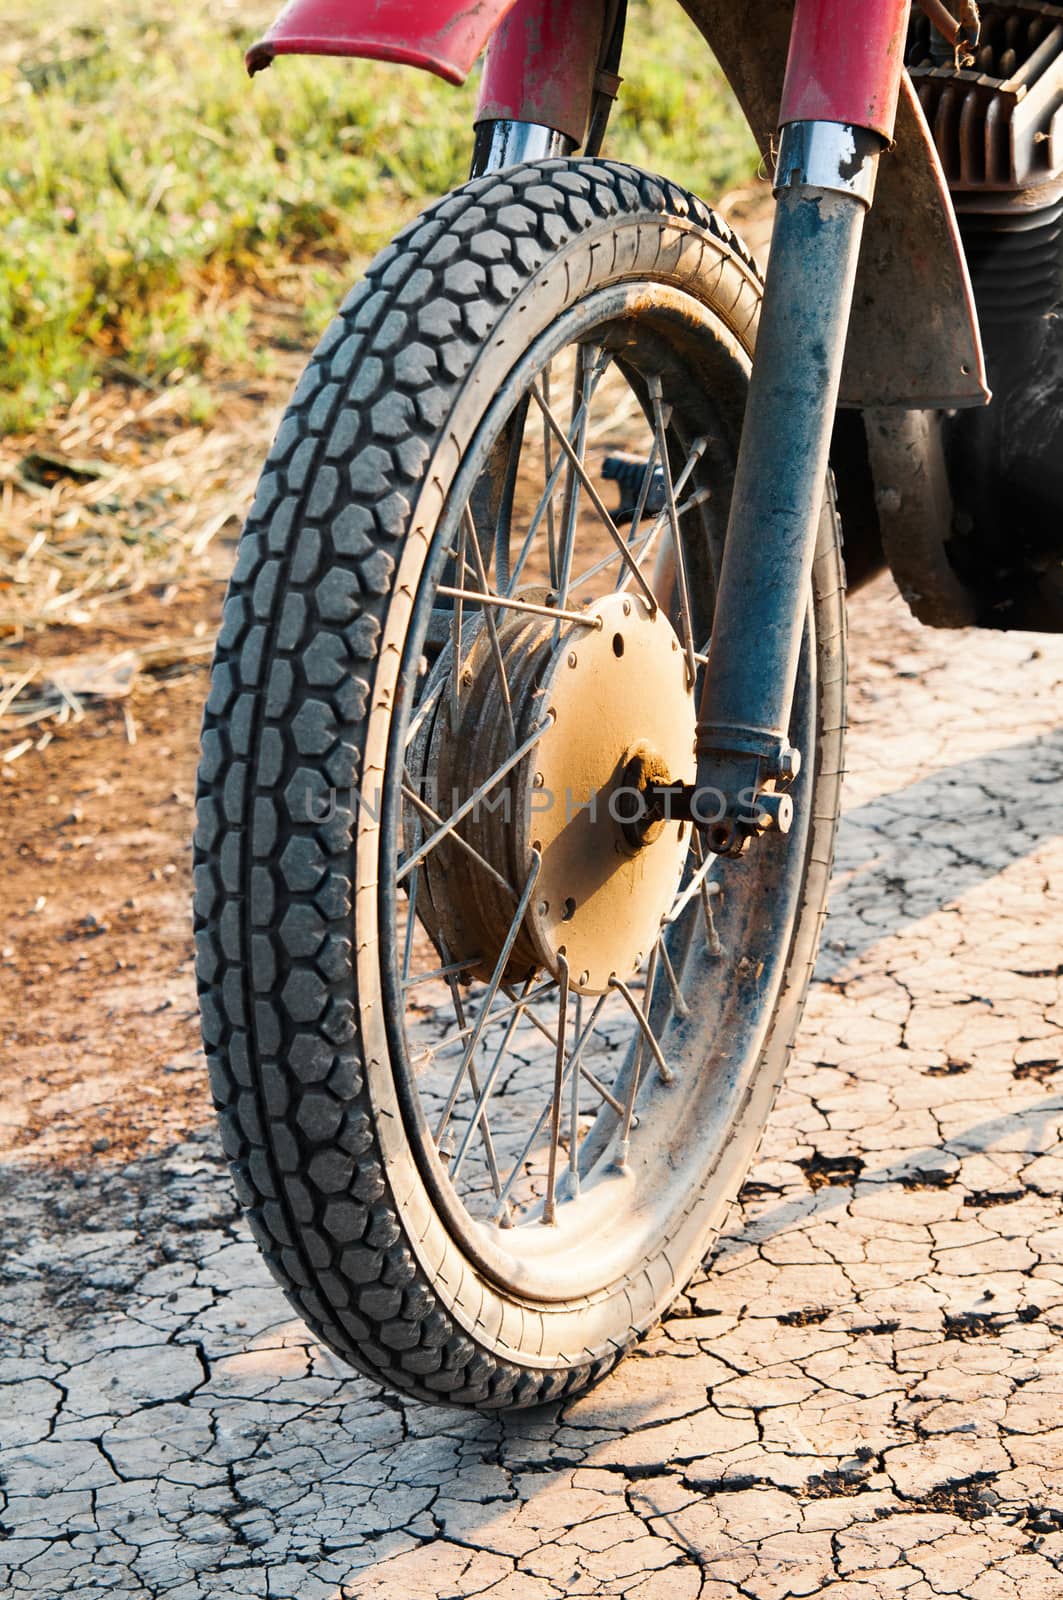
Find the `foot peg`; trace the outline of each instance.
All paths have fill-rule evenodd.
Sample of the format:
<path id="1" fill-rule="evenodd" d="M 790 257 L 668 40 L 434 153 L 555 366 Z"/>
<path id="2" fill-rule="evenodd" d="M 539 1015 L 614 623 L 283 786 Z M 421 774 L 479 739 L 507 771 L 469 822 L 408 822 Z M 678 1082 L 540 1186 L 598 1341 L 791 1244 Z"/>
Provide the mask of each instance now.
<path id="1" fill-rule="evenodd" d="M 631 524 L 644 494 L 642 515 L 657 516 L 667 503 L 663 469 L 659 464 L 651 469 L 646 459 L 624 454 L 607 457 L 602 466 L 602 476 L 607 480 L 617 482 L 621 495 L 620 508 L 612 514 L 617 527 Z"/>

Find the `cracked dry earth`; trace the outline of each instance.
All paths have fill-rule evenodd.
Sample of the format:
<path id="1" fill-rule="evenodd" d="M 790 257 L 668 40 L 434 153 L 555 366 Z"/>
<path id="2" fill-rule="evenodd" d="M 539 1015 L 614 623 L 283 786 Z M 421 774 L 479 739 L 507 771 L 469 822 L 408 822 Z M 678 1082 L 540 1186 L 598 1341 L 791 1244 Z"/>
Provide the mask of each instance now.
<path id="1" fill-rule="evenodd" d="M 266 1274 L 232 1202 L 194 1052 L 181 804 L 165 809 L 166 777 L 151 819 L 119 857 L 99 940 L 64 946 L 9 893 L 13 945 L 30 937 L 44 975 L 26 990 L 44 1016 L 77 952 L 83 975 L 78 1026 L 50 1046 L 12 1028 L 5 1049 L 3 1317 L 0 1595 L 13 1596 L 443 1600 L 621 1596 L 628 1600 L 762 1600 L 829 1593 L 831 1600 L 1026 1600 L 1063 1595 L 1063 1187 L 1060 957 L 1063 640 L 920 631 L 884 581 L 854 600 L 851 768 L 831 919 L 797 1054 L 758 1159 L 706 1271 L 656 1332 L 595 1391 L 569 1404 L 503 1418 L 398 1403 L 315 1347 Z M 85 821 L 113 840 L 124 789 L 163 747 L 186 782 L 200 683 L 158 696 L 135 765 L 116 736 L 90 752 L 107 795 Z M 144 915 L 138 953 L 107 963 L 126 902 Z M 134 966 L 145 984 L 143 1028 L 136 1016 Z M 125 898 L 165 862 L 178 870 Z"/>

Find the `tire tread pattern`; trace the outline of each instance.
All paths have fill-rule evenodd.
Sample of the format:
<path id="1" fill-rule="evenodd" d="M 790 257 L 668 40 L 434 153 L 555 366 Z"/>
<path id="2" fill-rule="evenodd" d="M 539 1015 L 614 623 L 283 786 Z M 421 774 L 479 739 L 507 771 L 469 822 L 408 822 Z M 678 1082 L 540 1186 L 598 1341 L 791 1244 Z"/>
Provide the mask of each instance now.
<path id="1" fill-rule="evenodd" d="M 753 275 L 757 268 L 735 235 L 704 204 L 667 181 L 613 162 L 573 160 L 517 169 L 475 181 L 431 207 L 378 256 L 323 337 L 279 426 L 243 534 L 225 605 L 204 719 L 195 834 L 195 922 L 203 1036 L 223 1144 L 255 1239 L 293 1306 L 319 1338 L 359 1370 L 424 1400 L 490 1406 L 531 1405 L 574 1393 L 604 1374 L 639 1331 L 600 1359 L 546 1372 L 500 1359 L 467 1335 L 442 1306 L 408 1246 L 379 1146 L 364 1078 L 352 972 L 352 811 L 341 806 L 325 821 L 308 814 L 307 799 L 357 786 L 378 644 L 401 545 L 426 467 L 483 339 L 533 272 L 572 239 L 634 208 L 684 218 L 711 234 Z"/>

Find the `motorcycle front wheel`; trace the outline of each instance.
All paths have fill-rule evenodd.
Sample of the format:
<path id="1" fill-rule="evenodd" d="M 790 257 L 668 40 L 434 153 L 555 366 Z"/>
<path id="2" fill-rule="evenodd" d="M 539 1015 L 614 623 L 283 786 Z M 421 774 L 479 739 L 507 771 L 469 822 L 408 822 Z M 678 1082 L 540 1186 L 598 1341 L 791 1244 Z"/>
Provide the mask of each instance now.
<path id="1" fill-rule="evenodd" d="M 528 1405 L 574 1393 L 603 1375 L 689 1281 L 752 1159 L 793 1045 L 824 914 L 839 799 L 844 701 L 844 610 L 838 524 L 826 493 L 790 736 L 803 756 L 790 835 L 768 834 L 737 861 L 708 855 L 698 832 L 645 804 L 649 783 L 689 781 L 702 674 L 712 671 L 713 604 L 761 294 L 756 268 L 728 228 L 691 194 L 627 166 L 579 159 L 524 166 L 474 181 L 422 214 L 374 263 L 325 335 L 293 397 L 264 469 L 228 593 L 204 724 L 196 842 L 198 976 L 212 1088 L 238 1193 L 270 1268 L 316 1336 L 363 1372 L 423 1400 L 492 1407 Z"/>

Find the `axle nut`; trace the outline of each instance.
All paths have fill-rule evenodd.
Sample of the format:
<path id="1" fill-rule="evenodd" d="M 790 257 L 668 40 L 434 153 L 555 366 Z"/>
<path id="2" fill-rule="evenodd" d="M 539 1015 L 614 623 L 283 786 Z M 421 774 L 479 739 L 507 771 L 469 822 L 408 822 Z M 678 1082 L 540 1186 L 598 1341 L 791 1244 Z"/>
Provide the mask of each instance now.
<path id="1" fill-rule="evenodd" d="M 764 831 L 774 830 L 783 835 L 788 835 L 792 828 L 794 813 L 793 799 L 786 793 L 769 793 L 759 794 L 756 801 L 758 821 Z"/>

